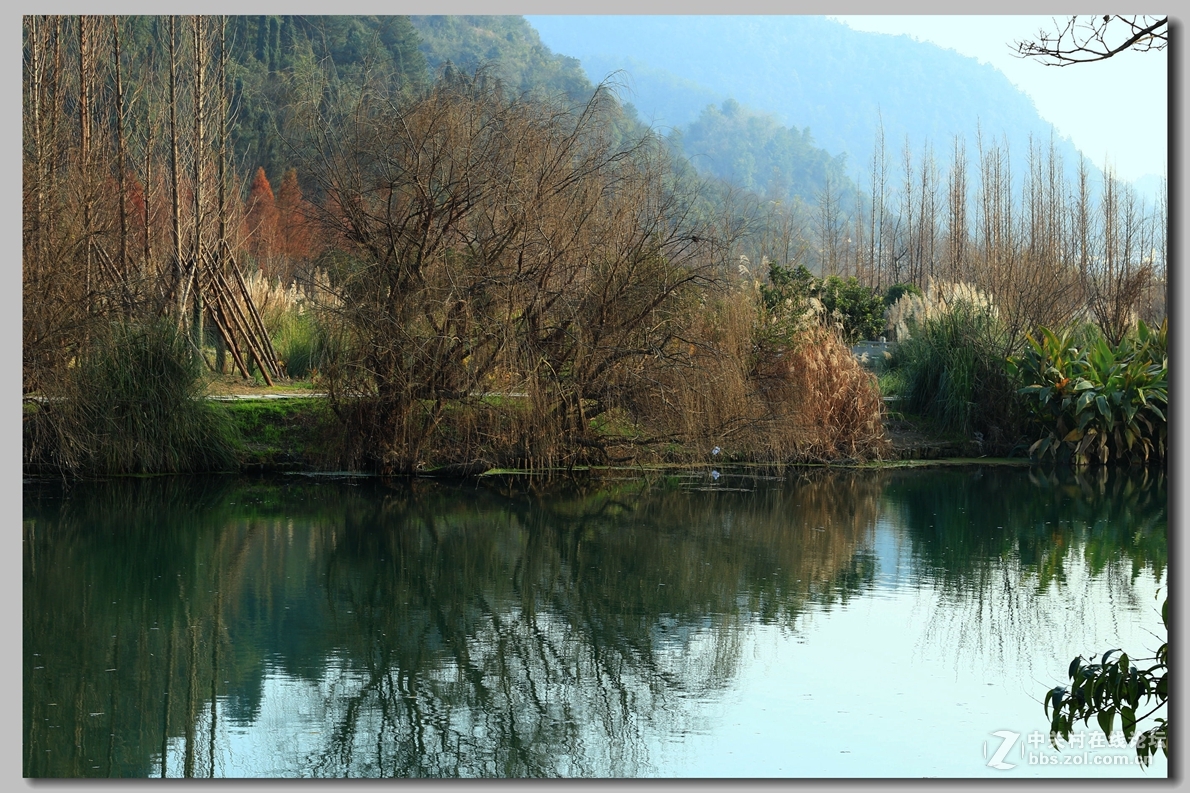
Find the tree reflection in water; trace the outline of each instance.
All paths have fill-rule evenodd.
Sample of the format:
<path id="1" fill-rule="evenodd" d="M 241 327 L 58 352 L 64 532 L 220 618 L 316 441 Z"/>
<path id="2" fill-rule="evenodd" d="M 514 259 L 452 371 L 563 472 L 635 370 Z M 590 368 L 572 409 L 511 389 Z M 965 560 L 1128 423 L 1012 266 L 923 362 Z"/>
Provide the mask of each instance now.
<path id="1" fill-rule="evenodd" d="M 962 659 L 1031 673 L 1036 662 L 1046 664 L 1087 651 L 1081 640 L 1094 621 L 1117 621 L 1127 612 L 1159 612 L 1161 601 L 1137 595 L 1154 587 L 1137 585 L 1141 576 L 1160 587 L 1167 567 L 1167 490 L 1163 471 L 1135 468 L 1091 470 L 1028 471 L 1027 476 L 992 470 L 936 472 L 929 480 L 919 476 L 892 476 L 885 490 L 882 511 L 904 527 L 919 576 L 932 583 L 940 605 L 929 612 L 923 642 L 947 648 L 957 665 Z M 1107 590 L 1113 609 L 1105 614 L 1090 593 L 1101 586 Z"/>
<path id="2" fill-rule="evenodd" d="M 857 549 L 874 522 L 877 487 L 858 500 L 855 486 L 832 480 L 792 489 L 693 497 L 680 489 L 642 489 L 641 483 L 500 496 L 480 490 L 460 504 L 457 490 L 397 491 L 347 511 L 341 530 L 324 534 L 328 602 L 345 652 L 366 670 L 364 685 L 340 706 L 330 747 L 314 766 L 318 775 L 345 776 L 369 755 L 368 775 L 469 776 L 635 775 L 646 770 L 644 730 L 673 715 L 683 696 L 707 694 L 730 683 L 738 658 L 738 623 L 755 619 L 793 622 L 807 600 L 833 598 L 862 583 L 852 569 Z M 831 533 L 815 531 L 830 522 Z"/>
<path id="3" fill-rule="evenodd" d="M 817 472 L 771 480 L 730 472 L 709 488 L 695 476 L 554 484 L 512 479 L 460 485 L 425 480 L 197 479 L 123 480 L 76 487 L 65 495 L 49 484 L 26 487 L 24 532 L 25 775 L 29 776 L 592 776 L 652 774 L 650 750 L 664 734 L 702 729 L 698 704 L 725 692 L 740 674 L 742 635 L 762 622 L 797 631 L 806 617 L 872 588 L 876 570 L 872 539 L 878 519 L 903 521 L 916 564 L 941 587 L 968 593 L 988 584 L 1009 557 L 1040 571 L 1072 543 L 1113 566 L 1123 540 L 1037 522 L 1049 507 L 1020 506 L 1012 536 L 990 533 L 976 520 L 930 521 L 949 497 L 971 517 L 1005 493 L 966 479 L 945 480 L 938 504 L 924 478 L 877 472 Z M 1165 564 L 1155 541 L 1130 545 L 1134 565 Z M 1014 471 L 1012 502 L 1039 488 Z M 1087 510 L 1135 508 L 1150 520 L 1151 505 L 1088 506 Z"/>

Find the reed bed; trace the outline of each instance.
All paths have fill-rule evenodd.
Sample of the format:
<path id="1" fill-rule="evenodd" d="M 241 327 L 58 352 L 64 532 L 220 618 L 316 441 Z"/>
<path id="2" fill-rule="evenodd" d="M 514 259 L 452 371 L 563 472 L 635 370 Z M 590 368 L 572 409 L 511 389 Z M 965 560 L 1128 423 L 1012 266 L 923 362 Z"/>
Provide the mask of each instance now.
<path id="1" fill-rule="evenodd" d="M 314 269 L 307 279 L 291 281 L 287 286 L 279 279 L 270 279 L 261 269 L 255 269 L 243 278 L 249 294 L 260 314 L 288 377 L 302 379 L 317 377 L 325 363 L 328 341 L 325 313 L 337 305 L 326 270 Z"/>
<path id="2" fill-rule="evenodd" d="M 1016 384 L 1005 369 L 1005 329 L 995 314 L 984 305 L 957 300 L 942 310 L 936 309 L 912 330 L 913 336 L 898 346 L 891 361 L 907 411 L 936 420 L 942 430 L 977 438 L 987 451 L 1009 452 L 1021 442 L 1022 417 L 1016 394 Z"/>
<path id="3" fill-rule="evenodd" d="M 678 443 L 668 457 L 706 459 L 708 451 L 718 446 L 724 458 L 777 464 L 881 458 L 890 448 L 883 427 L 883 404 L 875 377 L 862 368 L 836 330 L 812 320 L 800 325 L 786 346 L 774 347 L 758 343 L 757 335 L 766 318 L 754 294 L 742 291 L 700 312 L 703 319 L 698 330 L 702 340 L 687 367 L 675 367 L 660 378 L 664 384 L 646 419 L 667 428 Z"/>

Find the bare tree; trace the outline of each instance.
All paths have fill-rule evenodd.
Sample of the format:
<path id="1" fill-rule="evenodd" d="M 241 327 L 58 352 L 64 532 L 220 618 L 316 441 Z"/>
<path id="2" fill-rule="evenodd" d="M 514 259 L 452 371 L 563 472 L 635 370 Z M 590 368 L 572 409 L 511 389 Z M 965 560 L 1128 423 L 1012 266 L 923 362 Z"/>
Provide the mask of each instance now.
<path id="1" fill-rule="evenodd" d="M 1073 233 L 1079 252 L 1079 267 L 1091 311 L 1104 333 L 1114 340 L 1121 338 L 1130 320 L 1126 320 L 1143 300 L 1150 317 L 1164 316 L 1164 244 L 1167 220 L 1163 199 L 1154 218 L 1141 218 L 1137 228 L 1135 199 L 1126 191 L 1122 205 L 1116 194 L 1114 176 L 1106 175 L 1102 205 L 1102 248 L 1097 256 L 1091 256 L 1090 219 L 1086 169 L 1080 165 L 1078 191 L 1073 211 Z M 1077 15 L 1054 21 L 1054 31 L 1039 30 L 1035 39 L 1014 42 L 1014 46 L 1021 57 L 1035 57 L 1045 65 L 1064 66 L 1105 60 L 1128 50 L 1143 52 L 1164 50 L 1168 45 L 1168 17 L 1148 15 Z M 1132 245 L 1138 239 L 1143 248 L 1134 263 Z M 1122 221 L 1123 227 L 1123 250 L 1119 247 Z"/>
<path id="2" fill-rule="evenodd" d="M 1105 60 L 1128 50 L 1141 51 L 1164 50 L 1168 43 L 1168 17 L 1145 16 L 1094 15 L 1090 16 L 1072 16 L 1061 22 L 1054 20 L 1055 31 L 1039 30 L 1036 39 L 1015 42 L 1014 46 L 1021 57 L 1034 57 L 1046 65 L 1063 66 Z"/>
<path id="3" fill-rule="evenodd" d="M 178 86 L 180 71 L 176 16 L 170 15 L 168 19 L 169 53 L 169 77 L 168 82 L 169 102 L 169 165 L 170 181 L 173 283 L 172 289 L 176 303 L 175 314 L 179 327 L 185 326 L 185 298 L 184 287 L 185 269 L 183 255 L 180 176 L 182 167 L 180 163 L 180 132 L 178 118 L 179 95 Z"/>
<path id="4" fill-rule="evenodd" d="M 968 254 L 970 231 L 969 227 L 967 166 L 965 147 L 962 140 L 956 135 L 954 139 L 954 147 L 947 185 L 947 219 L 945 275 L 949 281 L 959 281 L 968 278 Z"/>
<path id="5" fill-rule="evenodd" d="M 887 161 L 882 120 L 878 125 L 871 170 L 871 209 L 869 217 L 870 222 L 868 240 L 868 268 L 872 278 L 870 286 L 880 286 L 884 284 L 884 253 L 886 209 Z"/>
<path id="6" fill-rule="evenodd" d="M 1106 338 L 1114 345 L 1119 343 L 1135 323 L 1137 304 L 1146 291 L 1153 274 L 1150 249 L 1144 251 L 1143 234 L 1144 219 L 1134 192 L 1129 185 L 1117 181 L 1111 170 L 1106 168 L 1100 209 L 1101 223 L 1099 241 L 1084 277 L 1090 313 Z"/>
<path id="7" fill-rule="evenodd" d="M 840 218 L 839 196 L 829 174 L 826 174 L 822 187 L 817 196 L 818 209 L 819 267 L 821 275 L 825 277 L 839 274 L 839 264 L 841 259 L 842 235 L 846 222 Z"/>
<path id="8" fill-rule="evenodd" d="M 623 403 L 646 361 L 671 358 L 695 288 L 719 277 L 728 245 L 692 221 L 691 205 L 667 183 L 668 153 L 652 136 L 627 147 L 615 145 L 608 127 L 616 106 L 606 88 L 600 88 L 586 105 L 573 109 L 536 99 L 506 97 L 499 84 L 483 73 L 443 77 L 428 94 L 412 98 L 392 95 L 380 86 L 365 88 L 344 108 L 311 108 L 314 159 L 304 167 L 319 182 L 321 222 L 346 259 L 337 274 L 335 324 L 343 335 L 342 352 L 326 369 L 335 406 L 368 430 L 372 463 L 396 472 L 415 469 L 450 405 L 461 403 L 483 413 L 487 391 L 516 393 L 532 407 L 507 419 L 534 423 L 523 435 L 522 464 L 574 460 L 567 455 L 597 453 L 589 422 Z"/>
<path id="9" fill-rule="evenodd" d="M 202 316 L 227 311 L 215 323 L 222 334 L 251 335 L 266 377 L 278 371 L 265 331 L 244 288 L 235 291 L 196 278 L 213 249 L 227 251 L 224 193 L 211 188 L 217 146 L 225 146 L 227 104 L 221 100 L 226 50 L 221 47 L 218 67 L 212 57 L 216 30 L 201 17 L 192 20 L 192 48 L 180 46 L 175 17 L 133 21 L 126 18 L 27 16 L 24 21 L 23 251 L 25 388 L 28 392 L 55 378 L 85 348 L 95 329 L 112 321 L 139 322 L 166 314 L 195 329 L 195 346 L 201 349 Z M 216 225 L 209 220 L 219 212 L 218 240 L 212 240 Z M 219 277 L 236 280 L 230 269 Z M 208 79 L 218 69 L 220 80 Z"/>

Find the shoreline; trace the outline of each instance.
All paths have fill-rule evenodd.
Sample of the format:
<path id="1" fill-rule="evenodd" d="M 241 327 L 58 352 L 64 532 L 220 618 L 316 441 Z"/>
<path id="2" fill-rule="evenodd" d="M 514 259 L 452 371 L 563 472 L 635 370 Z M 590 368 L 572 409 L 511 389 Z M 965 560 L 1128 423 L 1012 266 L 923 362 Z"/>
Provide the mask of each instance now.
<path id="1" fill-rule="evenodd" d="M 289 391 L 285 393 L 237 393 L 209 394 L 206 398 L 220 407 L 234 424 L 240 440 L 237 466 L 231 470 L 194 472 L 188 474 L 286 474 L 376 476 L 381 474 L 364 470 L 344 470 L 326 450 L 333 444 L 334 429 L 324 394 Z M 885 427 L 890 446 L 889 457 L 867 460 L 849 458 L 827 461 L 782 463 L 746 459 L 746 453 L 736 459 L 702 460 L 652 460 L 629 464 L 592 464 L 534 469 L 501 466 L 480 460 L 464 463 L 427 464 L 424 469 L 400 476 L 464 479 L 498 475 L 519 476 L 578 473 L 593 474 L 629 471 L 650 472 L 693 470 L 714 467 L 737 470 L 833 469 L 848 470 L 893 469 L 989 465 L 1004 466 L 1030 466 L 1029 458 L 981 456 L 974 441 L 940 434 L 903 419 L 886 419 Z M 23 463 L 23 479 L 60 478 L 60 474 Z M 166 472 L 149 474 L 103 474 L 93 477 L 178 475 Z"/>

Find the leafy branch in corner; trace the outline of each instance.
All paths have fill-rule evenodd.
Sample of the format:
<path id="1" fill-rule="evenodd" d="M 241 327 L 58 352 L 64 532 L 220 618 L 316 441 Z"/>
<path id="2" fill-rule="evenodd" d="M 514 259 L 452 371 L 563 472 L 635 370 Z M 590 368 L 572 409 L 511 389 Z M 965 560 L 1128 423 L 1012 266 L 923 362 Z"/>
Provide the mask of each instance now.
<path id="1" fill-rule="evenodd" d="M 1133 659 L 1119 649 L 1106 651 L 1097 663 L 1086 663 L 1081 656 L 1075 658 L 1069 666 L 1070 686 L 1058 686 L 1047 692 L 1043 702 L 1046 714 L 1051 720 L 1051 743 L 1057 748 L 1057 737 L 1068 740 L 1074 724 L 1081 719 L 1085 726 L 1093 716 L 1106 736 L 1112 734 L 1117 714 L 1125 740 L 1131 743 L 1138 724 L 1166 707 L 1168 699 L 1168 642 L 1164 642 L 1151 658 Z M 1137 757 L 1142 767 L 1148 765 L 1158 748 L 1168 757 L 1168 719 L 1156 717 L 1153 726 L 1140 734 L 1136 742 Z M 1162 605 L 1162 618 L 1168 632 L 1167 599 Z M 1132 660 L 1152 663 L 1144 669 L 1134 665 Z"/>

